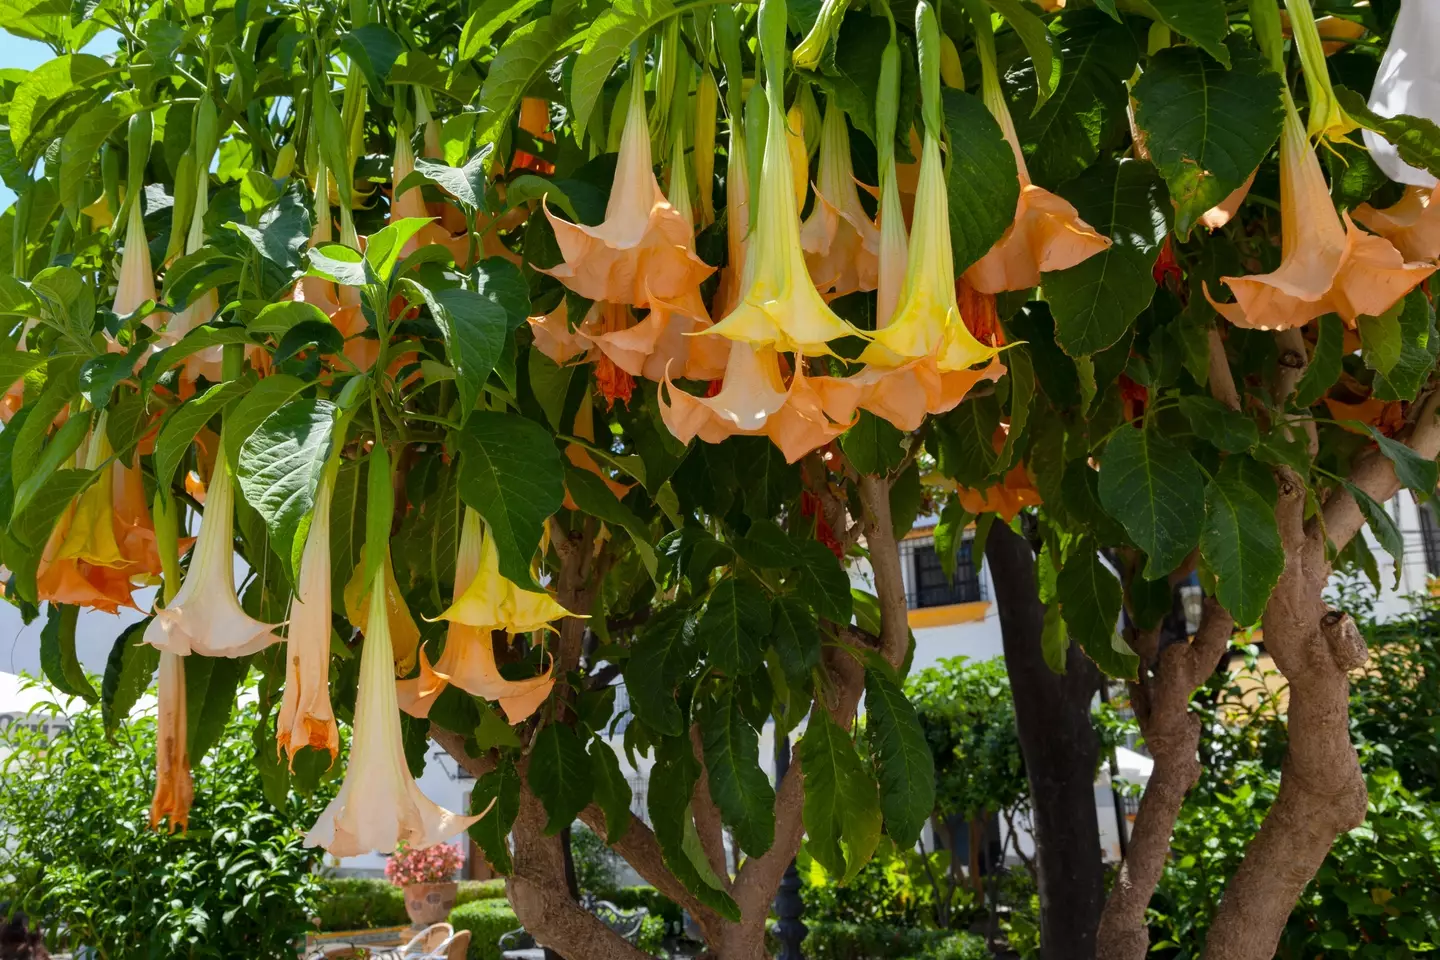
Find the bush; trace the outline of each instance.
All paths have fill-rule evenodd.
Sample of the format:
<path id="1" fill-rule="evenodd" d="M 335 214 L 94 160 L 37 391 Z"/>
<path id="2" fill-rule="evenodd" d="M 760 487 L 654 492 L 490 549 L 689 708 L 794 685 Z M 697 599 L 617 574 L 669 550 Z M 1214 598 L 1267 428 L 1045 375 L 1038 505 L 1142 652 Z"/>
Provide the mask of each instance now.
<path id="1" fill-rule="evenodd" d="M 498 941 L 501 936 L 521 926 L 507 901 L 490 898 L 470 902 L 456 907 L 451 912 L 447 921 L 458 931 L 469 930 L 472 936 L 467 956 L 469 960 L 500 960 L 501 956 Z"/>
<path id="2" fill-rule="evenodd" d="M 317 914 L 322 930 L 331 931 L 371 929 L 408 924 L 409 919 L 404 906 L 403 891 L 385 880 L 370 878 L 326 878 L 322 883 Z M 468 903 L 506 898 L 504 879 L 483 881 L 460 881 L 456 903 L 457 908 Z"/>
<path id="3" fill-rule="evenodd" d="M 661 919 L 666 925 L 670 934 L 679 936 L 683 927 L 683 912 L 680 907 L 653 887 L 645 886 L 615 888 L 607 891 L 598 892 L 597 896 L 614 904 L 620 909 L 629 911 L 644 907 L 650 915 Z"/>
<path id="4" fill-rule="evenodd" d="M 636 942 L 637 948 L 653 956 L 660 956 L 664 954 L 664 941 L 667 931 L 667 925 L 665 919 L 653 914 L 645 916 Z"/>
<path id="5" fill-rule="evenodd" d="M 916 960 L 990 960 L 992 955 L 983 937 L 970 933 L 961 932 L 951 934 L 927 948 Z"/>
<path id="6" fill-rule="evenodd" d="M 871 923 L 855 923 L 805 920 L 809 931 L 801 946 L 803 954 L 810 960 L 903 960 L 925 956 L 927 952 L 955 936 L 954 932 Z"/>
<path id="7" fill-rule="evenodd" d="M 154 785 L 155 718 L 145 715 L 122 723 L 108 741 L 98 705 L 71 715 L 72 729 L 50 741 L 18 724 L 9 725 L 0 742 L 9 753 L 0 772 L 0 823 L 7 825 L 5 871 L 12 879 L 10 894 L 38 927 L 50 933 L 68 929 L 71 946 L 87 945 L 110 957 L 143 957 L 149 960 L 222 960 L 293 955 L 293 944 L 307 932 L 322 884 L 312 871 L 321 851 L 303 845 L 303 828 L 314 821 L 336 784 L 332 781 L 310 798 L 289 793 L 282 811 L 267 800 L 255 752 L 275 753 L 273 731 L 261 728 L 254 704 L 242 707 L 226 723 L 218 741 L 194 770 L 195 803 L 187 832 L 172 834 L 150 830 L 148 812 Z"/>

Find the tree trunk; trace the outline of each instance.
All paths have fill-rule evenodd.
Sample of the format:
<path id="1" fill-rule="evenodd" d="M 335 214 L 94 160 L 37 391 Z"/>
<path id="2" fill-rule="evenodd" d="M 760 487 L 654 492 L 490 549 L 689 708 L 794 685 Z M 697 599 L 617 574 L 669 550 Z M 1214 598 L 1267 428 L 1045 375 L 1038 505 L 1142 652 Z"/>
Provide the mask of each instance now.
<path id="1" fill-rule="evenodd" d="M 1065 675 L 1055 675 L 1045 663 L 1041 650 L 1044 610 L 1038 595 L 1034 553 L 1029 542 L 998 522 L 991 529 L 986 545 L 1002 630 L 1005 661 L 1013 693 L 1019 738 L 1031 790 L 1038 884 L 1041 907 L 1041 953 L 1044 960 L 1094 960 L 1096 931 L 1104 898 L 1103 874 L 1094 788 L 1100 745 L 1090 717 L 1091 700 L 1098 687 L 1098 672 L 1074 643 L 1068 648 Z"/>

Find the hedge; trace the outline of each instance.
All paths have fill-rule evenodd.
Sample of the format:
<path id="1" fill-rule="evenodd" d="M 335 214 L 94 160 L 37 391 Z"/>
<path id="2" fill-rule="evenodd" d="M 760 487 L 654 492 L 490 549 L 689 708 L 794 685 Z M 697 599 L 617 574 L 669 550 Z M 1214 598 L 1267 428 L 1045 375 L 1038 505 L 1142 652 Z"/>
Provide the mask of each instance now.
<path id="1" fill-rule="evenodd" d="M 321 930 L 328 931 L 370 929 L 404 925 L 410 922 L 404 906 L 403 891 L 385 880 L 373 878 L 326 878 L 323 882 L 324 889 L 319 898 L 318 912 Z M 472 902 L 505 898 L 504 880 L 460 881 L 456 907 Z"/>
<path id="2" fill-rule="evenodd" d="M 497 899 L 485 899 L 470 902 L 455 908 L 449 915 L 449 922 L 457 932 L 469 930 L 472 936 L 467 956 L 468 960 L 501 960 L 501 953 L 497 942 L 502 935 L 521 926 L 518 920 L 506 901 Z"/>
<path id="3" fill-rule="evenodd" d="M 809 932 L 802 943 L 802 951 L 809 960 L 980 960 L 991 957 L 983 938 L 972 934 L 912 927 L 908 928 L 867 924 L 817 921 L 807 923 Z"/>

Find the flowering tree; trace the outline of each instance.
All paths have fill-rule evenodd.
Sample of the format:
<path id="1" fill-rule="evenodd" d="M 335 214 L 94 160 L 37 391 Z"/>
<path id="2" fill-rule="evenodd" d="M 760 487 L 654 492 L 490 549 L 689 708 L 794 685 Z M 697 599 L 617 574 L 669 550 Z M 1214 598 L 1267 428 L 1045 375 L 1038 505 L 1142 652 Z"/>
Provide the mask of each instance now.
<path id="1" fill-rule="evenodd" d="M 909 640 L 898 543 L 929 491 L 945 500 L 936 539 L 945 553 L 972 519 L 1025 532 L 1036 637 L 1056 669 L 1080 654 L 1131 684 L 1157 769 L 1098 937 L 1103 956 L 1144 955 L 1144 911 L 1194 768 L 1199 726 L 1185 707 L 1237 621 L 1257 622 L 1291 686 L 1290 757 L 1278 802 L 1219 909 L 1208 955 L 1264 958 L 1333 838 L 1363 816 L 1363 786 L 1344 724 L 1346 673 L 1365 659 L 1354 625 L 1320 599 L 1331 569 L 1368 559 L 1357 531 L 1367 521 L 1387 547 L 1399 538 L 1377 501 L 1437 486 L 1433 311 L 1421 287 L 1440 248 L 1429 204 L 1440 134 L 1406 98 L 1417 57 L 1378 60 L 1394 5 L 1343 7 L 1341 21 L 1316 23 L 1307 0 L 1253 0 L 1107 0 L 1060 14 L 1008 0 L 903 4 L 537 0 L 91 4 L 82 17 L 23 1 L 6 6 L 5 29 L 50 44 L 57 56 L 33 71 L 0 72 L 1 173 L 18 198 L 0 220 L 0 311 L 6 322 L 0 512 L 7 599 L 46 621 L 41 658 L 56 685 L 123 708 L 159 653 L 160 730 L 153 823 L 185 826 L 192 796 L 186 732 L 222 708 L 253 665 L 273 734 L 255 758 L 276 779 L 325 767 L 351 729 L 343 786 L 307 837 L 336 855 L 439 844 L 467 829 L 503 874 L 517 915 L 538 940 L 572 957 L 639 955 L 567 897 L 559 832 L 578 817 L 695 919 L 717 958 L 761 956 L 770 901 L 801 840 L 831 875 L 853 876 L 885 833 L 909 846 L 934 806 L 931 756 L 899 678 Z M 99 695 L 74 659 L 76 613 L 144 605 L 145 627 L 119 637 Z M 410 770 L 428 736 L 477 777 L 472 811 L 445 811 L 418 792 Z M 1173 580 L 1198 570 L 1212 601 L 1197 639 L 1161 647 L 1157 626 Z M 622 748 L 654 759 L 643 823 L 608 738 L 620 678 L 632 704 Z M 760 765 L 758 729 L 772 718 L 782 731 L 806 724 L 787 775 L 773 787 Z M 876 594 L 852 592 L 843 563 L 864 553 Z M 104 27 L 121 36 L 112 57 L 82 52 Z M 1331 74 L 1365 88 L 1378 69 L 1374 113 Z M 849 733 L 863 693 L 867 750 Z M 1088 951 L 1090 933 L 1045 952 Z"/>

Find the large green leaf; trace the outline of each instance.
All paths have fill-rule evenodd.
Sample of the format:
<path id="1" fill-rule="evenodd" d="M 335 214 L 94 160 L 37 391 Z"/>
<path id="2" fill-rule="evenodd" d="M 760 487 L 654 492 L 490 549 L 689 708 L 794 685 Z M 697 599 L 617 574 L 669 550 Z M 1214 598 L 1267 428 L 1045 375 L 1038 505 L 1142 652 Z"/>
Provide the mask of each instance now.
<path id="1" fill-rule="evenodd" d="M 947 88 L 942 91 L 944 116 L 951 147 L 947 168 L 947 186 L 952 254 L 956 276 L 960 275 L 983 256 L 1003 235 L 1014 219 L 1019 190 L 1015 158 L 998 124 L 979 99 L 964 92 Z"/>
<path id="2" fill-rule="evenodd" d="M 1055 46 L 1056 41 L 1044 21 L 1018 0 L 987 0 L 990 6 L 999 13 L 1016 33 L 1025 48 L 1037 77 L 1037 110 L 1054 92 L 1059 82 L 1062 70 L 1062 60 Z"/>
<path id="3" fill-rule="evenodd" d="M 1364 428 L 1376 442 L 1382 454 L 1392 461 L 1397 476 L 1403 485 L 1424 498 L 1433 495 L 1440 484 L 1440 467 L 1432 457 L 1428 459 L 1407 445 L 1386 436 L 1372 426 L 1359 424 L 1352 421 L 1353 425 Z"/>
<path id="4" fill-rule="evenodd" d="M 273 373 L 257 383 L 227 411 L 225 422 L 224 449 L 227 459 L 237 467 L 241 447 L 250 436 L 269 417 L 310 385 L 299 377 L 278 373 Z"/>
<path id="5" fill-rule="evenodd" d="M 1285 555 L 1276 520 L 1276 487 L 1271 471 L 1247 456 L 1229 456 L 1207 486 L 1205 493 L 1205 521 L 1200 540 L 1201 554 L 1217 581 L 1216 597 L 1240 625 L 1249 625 L 1259 620 L 1271 593 L 1284 569 Z"/>
<path id="6" fill-rule="evenodd" d="M 245 499 L 264 519 L 273 549 L 291 571 L 292 583 L 298 581 L 301 554 L 306 541 L 319 483 L 332 449 L 336 406 L 327 400 L 298 399 L 285 404 L 263 422 L 242 445 L 239 452 L 237 479 Z"/>
<path id="7" fill-rule="evenodd" d="M 898 684 L 883 671 L 873 668 L 866 671 L 866 730 L 880 788 L 880 799 L 887 831 L 899 847 L 908 849 L 917 841 L 924 826 L 935 810 L 935 776 L 934 761 L 914 708 Z"/>
<path id="8" fill-rule="evenodd" d="M 774 840 L 774 790 L 760 763 L 758 734 L 742 714 L 733 689 L 727 686 L 714 698 L 704 701 L 698 713 L 709 792 L 725 824 L 730 827 L 740 847 L 749 855 L 758 856 L 769 850 Z"/>
<path id="9" fill-rule="evenodd" d="M 480 93 L 481 117 L 476 126 L 475 134 L 479 144 L 492 143 L 499 138 L 522 98 L 558 52 L 570 42 L 572 32 L 566 16 L 557 14 L 539 18 L 519 26 L 508 37 L 491 63 Z"/>
<path id="10" fill-rule="evenodd" d="M 105 142 L 130 116 L 136 108 L 134 101 L 128 98 L 115 98 L 101 103 L 85 111 L 68 124 L 63 132 L 60 149 L 59 191 L 62 202 L 66 204 L 79 203 L 81 189 Z"/>
<path id="11" fill-rule="evenodd" d="M 59 56 L 37 67 L 16 87 L 10 98 L 8 116 L 10 138 L 16 152 L 22 159 L 31 160 L 43 147 L 69 127 L 97 95 L 103 82 L 115 69 L 104 60 L 90 54 L 77 53 Z"/>
<path id="12" fill-rule="evenodd" d="M 1366 100 L 1363 96 L 1342 86 L 1336 86 L 1335 93 L 1339 103 L 1349 117 L 1364 128 L 1378 134 L 1396 147 L 1400 160 L 1413 167 L 1425 170 L 1435 176 L 1440 176 L 1440 128 L 1431 118 L 1404 115 L 1388 118 L 1382 117 L 1369 110 Z"/>
<path id="13" fill-rule="evenodd" d="M 468 828 L 468 833 L 484 853 L 486 861 L 500 874 L 507 875 L 513 870 L 508 842 L 508 838 L 518 813 L 521 787 L 519 775 L 513 763 L 508 759 L 502 759 L 493 770 L 476 779 L 471 795 L 471 813 L 479 813 L 494 803 L 487 814 Z"/>
<path id="14" fill-rule="evenodd" d="M 1376 501 L 1358 486 L 1346 481 L 1343 485 L 1356 501 L 1358 508 L 1371 529 L 1379 544 L 1391 557 L 1394 563 L 1395 587 L 1399 587 L 1403 562 L 1404 538 L 1394 519 L 1384 506 Z"/>
<path id="15" fill-rule="evenodd" d="M 772 604 L 772 642 L 788 683 L 793 687 L 802 688 L 809 682 L 812 671 L 820 664 L 821 640 L 817 619 L 809 606 L 799 599 L 788 597 L 777 597 Z"/>
<path id="16" fill-rule="evenodd" d="M 1297 385 L 1293 399 L 1295 407 L 1308 408 L 1318 402 L 1338 379 L 1343 369 L 1344 326 L 1338 315 L 1332 313 L 1322 316 L 1318 321 L 1317 340 L 1308 365 Z"/>
<path id="17" fill-rule="evenodd" d="M 664 739 L 656 748 L 656 761 L 651 770 L 647 791 L 647 809 L 665 864 L 682 884 L 703 903 L 733 922 L 739 922 L 740 913 L 736 904 L 724 890 L 702 853 L 696 850 L 696 832 L 690 806 L 694 788 L 701 774 L 701 765 L 694 757 L 689 736 L 676 736 Z"/>
<path id="18" fill-rule="evenodd" d="M 532 743 L 528 772 L 528 782 L 531 789 L 541 801 L 547 813 L 546 834 L 552 835 L 569 826 L 582 809 L 589 804 L 593 795 L 593 782 L 591 761 L 573 728 L 561 723 L 551 723 L 542 727 Z"/>
<path id="19" fill-rule="evenodd" d="M 248 391 L 254 382 L 250 379 L 240 379 L 214 385 L 204 393 L 186 402 L 169 415 L 161 428 L 155 447 L 155 465 L 157 482 L 167 487 L 171 482 L 176 470 L 199 430 L 211 419 Z"/>
<path id="20" fill-rule="evenodd" d="M 1136 102 L 1136 123 L 1143 132 L 1151 159 L 1165 178 L 1175 207 L 1175 231 L 1183 239 L 1203 214 L 1245 183 L 1277 140 L 1283 119 L 1282 82 L 1259 54 L 1237 40 L 1230 45 L 1234 55 L 1232 67 L 1227 70 L 1202 51 L 1191 47 L 1171 47 L 1153 57 L 1133 91 Z"/>
<path id="21" fill-rule="evenodd" d="M 1225 0 L 1131 0 L 1141 11 L 1183 36 L 1189 38 L 1228 69 L 1231 65 L 1231 51 L 1224 42 L 1229 27 Z"/>
<path id="22" fill-rule="evenodd" d="M 571 77 L 571 99 L 577 139 L 582 141 L 592 115 L 599 101 L 604 84 L 620 56 L 647 31 L 674 12 L 676 6 L 669 0 L 614 0 L 595 20 L 586 32 L 584 45 L 576 59 Z"/>
<path id="23" fill-rule="evenodd" d="M 1119 341 L 1152 299 L 1156 287 L 1151 273 L 1168 229 L 1167 218 L 1169 206 L 1164 183 L 1148 163 L 1127 159 L 1102 163 L 1084 177 L 1068 183 L 1061 193 L 1094 229 L 1111 237 L 1112 247 L 1071 268 L 1046 274 L 1042 284 L 1055 319 L 1057 342 L 1073 358 L 1097 353 Z"/>
<path id="24" fill-rule="evenodd" d="M 76 630 L 79 608 L 71 605 L 62 606 L 52 602 L 48 606 L 46 622 L 41 632 L 40 655 L 42 670 L 46 679 L 59 690 L 71 696 L 79 697 L 92 704 L 99 700 L 78 659 L 76 651 Z"/>
<path id="25" fill-rule="evenodd" d="M 461 32 L 458 55 L 460 60 L 472 60 L 481 54 L 497 30 L 519 22 L 526 12 L 538 4 L 539 0 L 483 0 L 467 19 Z"/>
<path id="26" fill-rule="evenodd" d="M 147 689 L 159 665 L 160 651 L 152 645 L 143 642 L 144 632 L 151 620 L 147 618 L 125 628 L 114 641 L 103 676 L 100 699 L 103 723 L 108 736 L 114 734 Z"/>
<path id="27" fill-rule="evenodd" d="M 604 813 L 606 824 L 606 842 L 612 845 L 618 843 L 628 831 L 631 824 L 631 804 L 633 797 L 630 785 L 620 768 L 615 752 L 603 739 L 597 738 L 590 743 L 589 754 L 592 761 L 592 776 L 594 787 L 594 799 Z"/>
<path id="28" fill-rule="evenodd" d="M 1374 397 L 1383 400 L 1414 400 L 1434 369 L 1436 359 L 1440 354 L 1440 333 L 1436 327 L 1434 311 L 1424 291 L 1417 287 L 1405 299 L 1397 318 L 1399 330 L 1400 352 L 1388 371 L 1376 374 L 1373 386 Z M 1337 326 L 1340 321 L 1331 315 Z"/>
<path id="29" fill-rule="evenodd" d="M 1066 630 L 1104 673 L 1118 679 L 1134 680 L 1138 674 L 1138 657 L 1118 646 L 1118 628 L 1122 602 L 1122 587 L 1115 575 L 1101 563 L 1093 541 L 1083 538 L 1072 546 L 1056 579 L 1056 595 Z"/>
<path id="30" fill-rule="evenodd" d="M 713 665 L 734 678 L 758 669 L 762 664 L 765 640 L 771 629 L 769 601 L 762 590 L 749 581 L 730 577 L 720 581 L 712 591 L 699 622 L 698 639 Z"/>
<path id="31" fill-rule="evenodd" d="M 807 849 L 826 871 L 844 881 L 852 879 L 870 858 L 879 842 L 882 825 L 882 810 L 876 781 L 865 768 L 848 734 L 833 722 L 823 708 L 813 710 L 800 746 L 801 769 L 805 788 L 802 816 L 808 838 Z"/>
<path id="32" fill-rule="evenodd" d="M 1203 521 L 1204 484 L 1199 468 L 1189 452 L 1151 429 L 1122 426 L 1106 445 L 1101 461 L 1098 495 L 1106 511 L 1123 525 L 1132 540 L 1147 554 L 1146 578 L 1156 579 L 1174 570 L 1198 543 Z"/>
<path id="33" fill-rule="evenodd" d="M 499 303 L 476 292 L 460 288 L 431 290 L 417 283 L 413 285 L 425 300 L 444 337 L 451 366 L 455 371 L 460 417 L 462 425 L 475 408 L 479 397 L 505 345 L 511 326 L 505 310 Z"/>
<path id="34" fill-rule="evenodd" d="M 16 511 L 10 521 L 10 534 L 22 545 L 38 551 L 44 546 L 60 517 L 73 499 L 81 494 L 97 476 L 96 471 L 67 469 L 55 472 L 46 483 L 37 490 L 24 509 Z"/>
<path id="35" fill-rule="evenodd" d="M 1185 414 L 1197 436 L 1211 443 L 1220 450 L 1234 453 L 1253 449 L 1259 442 L 1258 428 L 1254 420 L 1240 412 L 1232 410 L 1213 398 L 1197 395 L 1187 395 L 1179 398 L 1180 409 Z"/>
<path id="36" fill-rule="evenodd" d="M 397 34 L 389 28 L 380 23 L 368 23 L 342 36 L 339 43 L 340 48 L 362 72 L 365 77 L 373 95 L 383 102 L 389 102 L 390 91 L 387 83 L 390 72 L 406 45 Z"/>
<path id="37" fill-rule="evenodd" d="M 841 448 L 850 464 L 860 473 L 883 475 L 903 463 L 905 452 L 902 443 L 904 435 L 887 421 L 867 411 L 861 411 L 858 419 L 852 427 L 842 434 L 839 441 Z"/>
<path id="38" fill-rule="evenodd" d="M 1130 30 L 1096 10 L 1083 10 L 1061 16 L 1062 31 L 1057 38 L 1062 54 L 1062 69 L 1054 94 L 1038 108 L 1036 74 L 1031 67 L 1013 71 L 1005 78 L 1018 107 L 1013 118 L 1030 173 L 1035 182 L 1050 189 L 1080 174 L 1098 158 L 1100 143 L 1112 129 L 1124 123 L 1128 99 L 1126 84 L 1138 63 L 1139 51 Z"/>
<path id="39" fill-rule="evenodd" d="M 669 736 L 680 736 L 685 728 L 685 719 L 676 700 L 676 685 L 696 663 L 699 653 L 695 638 L 696 621 L 680 608 L 670 607 L 660 612 L 643 627 L 624 666 L 626 686 L 635 715 L 659 733 Z"/>
<path id="40" fill-rule="evenodd" d="M 481 412 L 472 416 L 460 436 L 459 448 L 463 458 L 460 473 L 460 498 L 484 518 L 497 545 L 501 574 L 524 589 L 539 590 L 530 569 L 546 520 L 561 507 L 564 496 L 562 461 L 548 430 L 533 421 L 509 413 Z"/>
<path id="41" fill-rule="evenodd" d="M 186 691 L 187 747 L 192 764 L 199 764 L 211 748 L 218 742 L 231 715 L 241 684 L 249 670 L 251 658 L 215 658 L 192 654 L 184 658 Z"/>
<path id="42" fill-rule="evenodd" d="M 649 527 L 628 507 L 623 504 L 600 477 L 589 471 L 566 466 L 566 487 L 579 510 L 626 531 L 650 576 L 655 579 L 658 575 L 658 561 L 651 542 L 652 536 Z"/>

